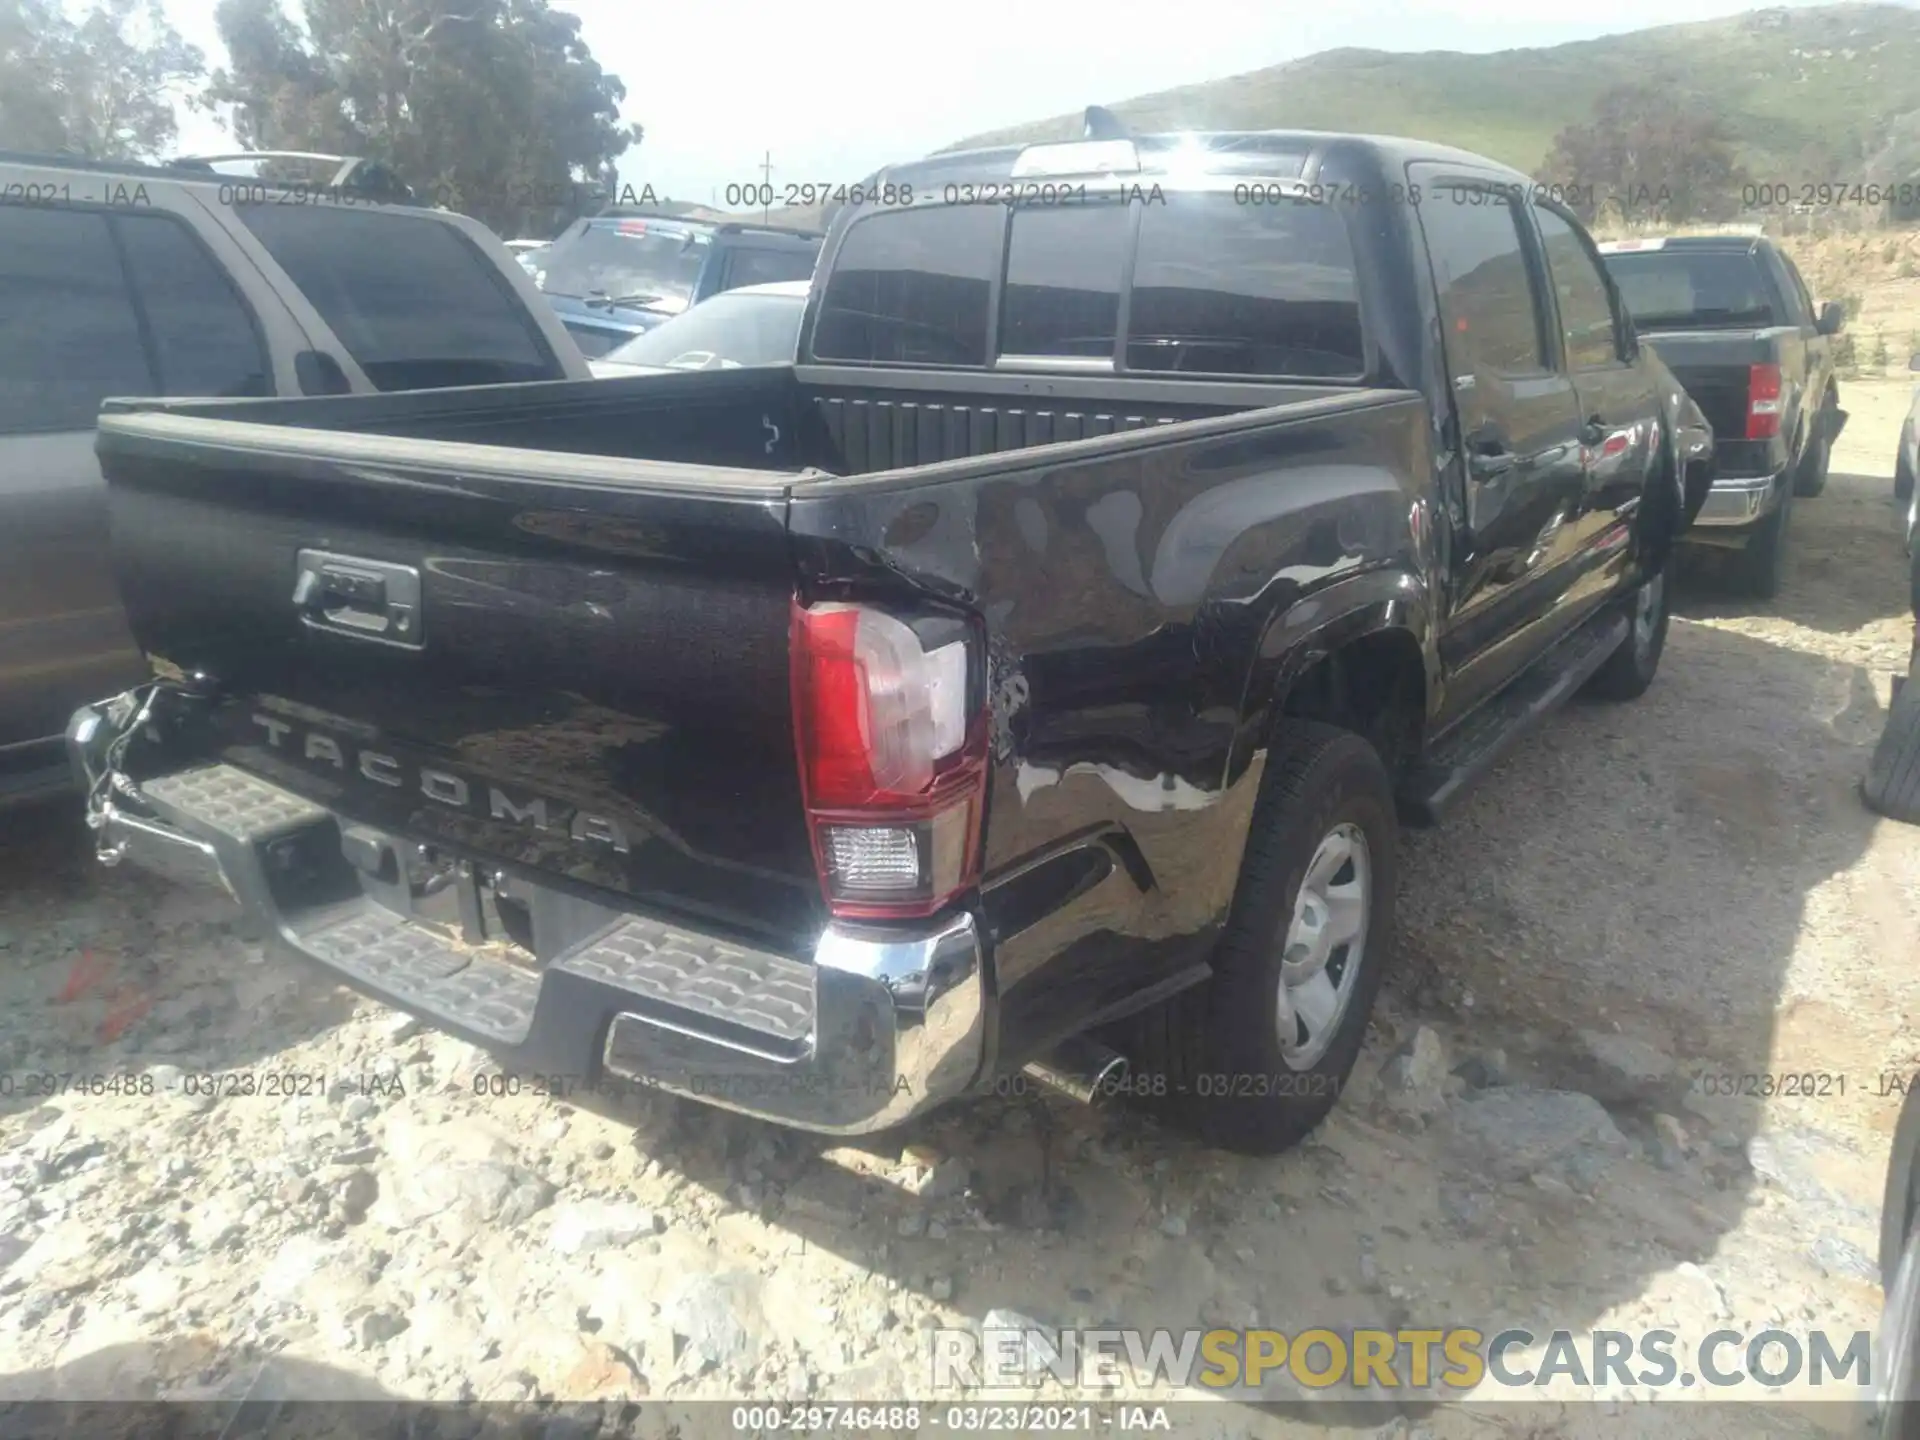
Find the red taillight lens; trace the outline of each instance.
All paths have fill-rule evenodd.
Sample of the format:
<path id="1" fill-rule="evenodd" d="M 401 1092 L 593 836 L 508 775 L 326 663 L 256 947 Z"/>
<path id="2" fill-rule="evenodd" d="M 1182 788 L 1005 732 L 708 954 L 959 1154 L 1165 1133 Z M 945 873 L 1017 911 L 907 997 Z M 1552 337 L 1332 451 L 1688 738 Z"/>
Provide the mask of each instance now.
<path id="1" fill-rule="evenodd" d="M 850 917 L 910 916 L 932 914 L 977 880 L 979 834 L 986 773 L 986 715 L 973 674 L 974 647 L 965 633 L 928 647 L 912 626 L 876 608 L 847 604 L 799 605 L 793 607 L 791 670 L 798 759 L 813 851 L 826 898 L 833 914 Z"/>
<path id="2" fill-rule="evenodd" d="M 1772 364 L 1750 365 L 1746 438 L 1750 440 L 1769 439 L 1779 435 L 1782 409 L 1782 383 L 1780 366 Z"/>

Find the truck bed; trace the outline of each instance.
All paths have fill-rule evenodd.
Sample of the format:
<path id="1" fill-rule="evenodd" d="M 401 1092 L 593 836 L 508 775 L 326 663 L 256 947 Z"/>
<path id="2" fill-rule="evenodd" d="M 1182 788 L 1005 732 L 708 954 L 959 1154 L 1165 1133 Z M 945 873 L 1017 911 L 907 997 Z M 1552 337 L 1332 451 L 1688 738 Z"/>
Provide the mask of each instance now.
<path id="1" fill-rule="evenodd" d="M 1167 424 L 1356 393 L 1352 387 L 1205 383 L 901 371 L 877 384 L 874 369 L 783 366 L 598 380 L 286 400 L 213 402 L 113 401 L 107 413 L 144 413 L 341 433 L 331 446 L 306 438 L 300 443 L 341 459 L 407 454 L 503 473 L 517 463 L 505 456 L 368 446 L 366 436 L 504 449 L 557 452 L 629 462 L 616 467 L 582 464 L 567 473 L 583 481 L 623 479 L 639 486 L 780 490 L 786 477 L 862 475 L 1121 434 Z M 119 427 L 122 438 L 139 432 L 157 442 L 201 432 L 188 426 Z M 226 443 L 274 449 L 274 436 L 222 427 Z M 707 473 L 673 479 L 663 467 L 692 464 Z M 784 478 L 765 481 L 725 471 L 769 472 Z"/>
<path id="2" fill-rule="evenodd" d="M 1088 760 L 1153 776 L 1177 753 L 1189 783 L 1216 790 L 1238 751 L 1253 627 L 1299 587 L 1268 583 L 1297 551 L 1334 577 L 1349 533 L 1388 554 L 1406 525 L 1406 483 L 1429 470 L 1419 397 L 1388 390 L 859 372 L 778 368 L 435 392 L 256 402 L 112 402 L 99 428 L 116 572 L 141 649 L 182 673 L 203 672 L 215 681 L 220 758 L 358 821 L 569 884 L 594 903 L 635 907 L 792 952 L 824 919 L 796 771 L 789 676 L 791 605 L 843 586 L 905 590 L 985 619 L 1035 765 Z M 391 571 L 419 622 L 407 635 L 370 636 L 329 620 L 296 595 L 312 558 Z M 1056 837 L 1021 824 L 1022 800 L 988 827 L 989 869 Z M 554 825 L 523 822 L 537 801 Z M 1178 715 L 1152 697 L 1187 695 Z"/>

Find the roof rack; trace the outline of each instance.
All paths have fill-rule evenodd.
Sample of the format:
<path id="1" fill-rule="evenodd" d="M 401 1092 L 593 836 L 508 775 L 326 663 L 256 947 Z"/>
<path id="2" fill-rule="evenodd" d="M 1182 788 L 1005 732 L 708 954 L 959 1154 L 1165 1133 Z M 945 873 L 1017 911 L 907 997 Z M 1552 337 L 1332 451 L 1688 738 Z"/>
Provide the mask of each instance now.
<path id="1" fill-rule="evenodd" d="M 178 168 L 188 168 L 216 174 L 216 165 L 264 161 L 303 161 L 334 167 L 330 177 L 321 183 L 327 189 L 371 191 L 411 200 L 415 194 L 386 163 L 366 157 L 356 157 L 320 152 L 281 150 L 264 150 L 182 156 L 171 163 Z"/>
<path id="2" fill-rule="evenodd" d="M 655 207 L 613 204 L 604 207 L 592 219 L 655 219 L 675 224 L 702 227 L 724 234 L 747 233 L 767 233 L 810 239 L 824 238 L 825 230 L 797 225 L 785 226 L 774 223 L 712 219 L 702 215 L 689 215 Z"/>

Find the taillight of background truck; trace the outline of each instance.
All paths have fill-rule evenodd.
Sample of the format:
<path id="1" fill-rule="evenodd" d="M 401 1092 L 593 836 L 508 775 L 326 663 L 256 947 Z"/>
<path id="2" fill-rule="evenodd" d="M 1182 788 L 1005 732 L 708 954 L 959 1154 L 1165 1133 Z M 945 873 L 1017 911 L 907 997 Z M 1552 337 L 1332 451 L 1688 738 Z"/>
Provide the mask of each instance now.
<path id="1" fill-rule="evenodd" d="M 1748 408 L 1746 438 L 1750 440 L 1771 439 L 1779 434 L 1782 408 L 1782 380 L 1780 367 L 1775 364 L 1753 364 L 1749 371 Z"/>
<path id="2" fill-rule="evenodd" d="M 931 915 L 977 881 L 988 742 L 983 686 L 976 678 L 974 631 L 959 621 L 913 625 L 871 606 L 837 603 L 803 606 L 795 601 L 791 634 L 791 678 L 800 776 L 816 866 L 831 913 L 850 919 Z"/>

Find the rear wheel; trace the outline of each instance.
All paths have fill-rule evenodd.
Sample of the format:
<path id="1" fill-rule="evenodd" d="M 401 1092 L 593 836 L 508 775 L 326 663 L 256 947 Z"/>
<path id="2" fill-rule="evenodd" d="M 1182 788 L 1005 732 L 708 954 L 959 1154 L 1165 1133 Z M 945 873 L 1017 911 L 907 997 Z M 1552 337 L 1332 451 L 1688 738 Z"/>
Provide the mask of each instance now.
<path id="1" fill-rule="evenodd" d="M 1672 562 L 1647 580 L 1632 594 L 1629 632 L 1615 651 L 1587 683 L 1585 693 L 1591 698 L 1609 701 L 1625 701 L 1638 698 L 1649 688 L 1657 672 L 1669 626 L 1668 583 Z"/>
<path id="2" fill-rule="evenodd" d="M 1794 492 L 1791 487 L 1783 487 L 1777 507 L 1733 558 L 1732 570 L 1735 581 L 1742 592 L 1763 599 L 1772 599 L 1778 595 L 1784 579 L 1786 545 Z"/>
<path id="3" fill-rule="evenodd" d="M 1229 921 L 1213 958 L 1214 978 L 1140 1018 L 1125 1041 L 1139 1072 L 1166 1076 L 1167 1111 L 1214 1144 L 1248 1153 L 1273 1154 L 1297 1142 L 1332 1109 L 1357 1059 L 1388 954 L 1397 871 L 1397 823 L 1389 775 L 1373 747 L 1356 734 L 1314 722 L 1284 721 L 1270 752 Z"/>

